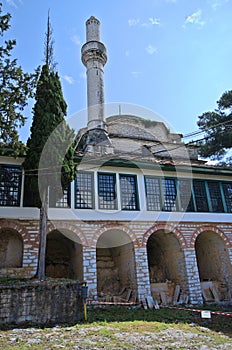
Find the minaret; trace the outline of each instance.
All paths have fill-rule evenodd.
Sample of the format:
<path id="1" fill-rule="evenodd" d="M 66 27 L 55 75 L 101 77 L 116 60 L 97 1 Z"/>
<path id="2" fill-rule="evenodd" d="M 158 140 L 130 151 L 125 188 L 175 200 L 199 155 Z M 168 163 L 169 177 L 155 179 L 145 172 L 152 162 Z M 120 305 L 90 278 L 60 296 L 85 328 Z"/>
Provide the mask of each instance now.
<path id="1" fill-rule="evenodd" d="M 86 42 L 83 46 L 81 51 L 82 55 L 82 61 L 86 68 L 87 80 L 87 93 L 88 115 L 88 130 L 86 143 L 89 144 L 95 145 L 104 143 L 110 145 L 110 141 L 108 137 L 104 114 L 104 66 L 107 60 L 106 49 L 104 45 L 100 40 L 100 21 L 92 16 L 86 21 Z"/>

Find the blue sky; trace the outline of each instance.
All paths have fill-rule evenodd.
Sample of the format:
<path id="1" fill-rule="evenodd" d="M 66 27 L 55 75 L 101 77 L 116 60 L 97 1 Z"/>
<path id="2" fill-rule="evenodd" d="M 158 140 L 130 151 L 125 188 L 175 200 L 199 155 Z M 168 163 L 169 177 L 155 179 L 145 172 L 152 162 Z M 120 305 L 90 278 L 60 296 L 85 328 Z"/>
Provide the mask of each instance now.
<path id="1" fill-rule="evenodd" d="M 68 106 L 68 116 L 86 108 L 86 86 L 85 69 L 81 61 L 80 50 L 85 41 L 85 22 L 92 14 L 101 21 L 101 39 L 107 47 L 108 61 L 105 67 L 105 103 L 127 103 L 139 105 L 156 112 L 172 125 L 175 131 L 185 134 L 197 130 L 197 117 L 204 112 L 216 108 L 216 102 L 225 90 L 232 90 L 232 72 L 231 68 L 232 46 L 232 0 L 126 0 L 122 1 L 96 0 L 83 1 L 79 0 L 3 0 L 3 12 L 10 12 L 12 16 L 11 27 L 8 36 L 17 40 L 14 55 L 25 71 L 31 72 L 39 65 L 43 64 L 43 45 L 46 28 L 47 16 L 49 8 L 55 43 L 55 59 L 61 80 L 64 96 Z M 31 106 L 27 109 L 28 121 L 21 133 L 21 138 L 25 141 L 28 136 L 31 119 Z M 77 115 L 80 119 L 80 126 L 86 125 L 86 119 Z"/>

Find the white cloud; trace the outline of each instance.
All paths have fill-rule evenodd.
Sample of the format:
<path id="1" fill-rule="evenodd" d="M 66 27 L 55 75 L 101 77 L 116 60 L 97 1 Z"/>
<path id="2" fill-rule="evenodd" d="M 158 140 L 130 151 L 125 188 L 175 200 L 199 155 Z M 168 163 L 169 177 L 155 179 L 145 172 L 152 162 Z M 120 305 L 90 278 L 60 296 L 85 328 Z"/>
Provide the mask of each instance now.
<path id="1" fill-rule="evenodd" d="M 71 39 L 75 44 L 79 46 L 80 44 L 81 46 L 81 41 L 79 37 L 80 36 L 74 35 L 71 37 Z"/>
<path id="2" fill-rule="evenodd" d="M 205 21 L 202 20 L 202 11 L 200 10 L 198 10 L 187 17 L 184 23 L 184 28 L 186 24 L 193 24 L 199 26 L 197 27 L 201 27 L 204 26 L 205 22 Z"/>
<path id="3" fill-rule="evenodd" d="M 149 18 L 149 22 L 153 25 L 160 25 L 160 19 L 156 18 L 151 18 L 153 17 Z"/>
<path id="4" fill-rule="evenodd" d="M 130 56 L 130 51 L 128 50 L 126 50 L 125 55 L 126 57 Z"/>
<path id="5" fill-rule="evenodd" d="M 74 83 L 74 79 L 70 76 L 67 75 L 63 76 L 63 79 L 70 84 L 73 84 Z"/>
<path id="6" fill-rule="evenodd" d="M 215 11 L 220 7 L 222 6 L 230 0 L 208 0 L 208 2 L 214 11 Z"/>
<path id="7" fill-rule="evenodd" d="M 152 55 L 157 52 L 157 48 L 150 44 L 149 44 L 146 48 L 147 53 L 151 55 Z"/>
<path id="8" fill-rule="evenodd" d="M 129 26 L 135 26 L 139 24 L 140 20 L 141 19 L 129 19 L 128 22 Z"/>
<path id="9" fill-rule="evenodd" d="M 176 3 L 178 1 L 176 0 L 165 0 L 166 3 Z"/>
<path id="10" fill-rule="evenodd" d="M 154 25 L 160 25 L 160 19 L 151 17 L 145 22 L 141 22 L 141 20 L 139 19 L 133 18 L 135 19 L 129 19 L 128 22 L 129 26 L 136 26 L 138 25 L 142 27 L 150 27 Z"/>

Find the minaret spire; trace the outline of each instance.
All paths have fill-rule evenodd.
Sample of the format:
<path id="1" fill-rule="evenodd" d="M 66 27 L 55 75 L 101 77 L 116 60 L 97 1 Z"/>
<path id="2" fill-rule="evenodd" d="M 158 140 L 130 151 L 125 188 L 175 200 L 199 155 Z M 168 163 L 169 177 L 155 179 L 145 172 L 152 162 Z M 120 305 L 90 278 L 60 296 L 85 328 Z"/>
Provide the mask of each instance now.
<path id="1" fill-rule="evenodd" d="M 92 16 L 86 21 L 86 42 L 82 48 L 82 61 L 86 68 L 87 80 L 87 93 L 88 115 L 88 131 L 99 130 L 107 134 L 107 130 L 105 122 L 104 109 L 104 66 L 107 62 L 107 58 L 106 49 L 104 45 L 100 40 L 100 21 Z"/>

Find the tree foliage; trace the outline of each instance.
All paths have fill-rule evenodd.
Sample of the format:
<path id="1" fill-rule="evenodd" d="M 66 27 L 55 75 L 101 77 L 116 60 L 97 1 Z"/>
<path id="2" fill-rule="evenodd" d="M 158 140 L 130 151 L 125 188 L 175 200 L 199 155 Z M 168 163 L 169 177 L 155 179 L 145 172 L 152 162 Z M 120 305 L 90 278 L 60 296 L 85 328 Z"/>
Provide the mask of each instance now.
<path id="1" fill-rule="evenodd" d="M 23 110 L 27 104 L 28 98 L 33 97 L 34 88 L 37 80 L 38 72 L 31 74 L 25 73 L 17 63 L 17 59 L 12 59 L 12 51 L 16 44 L 16 40 L 5 40 L 0 47 L 0 145 L 1 153 L 8 148 L 12 149 L 16 156 L 24 150 L 24 146 L 22 142 L 19 141 L 18 128 L 24 125 L 26 119 Z M 2 14 L 2 3 L 0 3 L 0 36 L 2 37 L 10 27 L 10 21 L 11 17 L 10 13 Z"/>
<path id="2" fill-rule="evenodd" d="M 56 63 L 54 60 L 54 45 L 53 30 L 51 26 L 50 19 L 50 10 L 48 13 L 47 27 L 47 31 L 45 35 L 44 48 L 45 64 L 48 65 L 49 69 L 52 71 L 54 71 L 56 67 Z"/>
<path id="3" fill-rule="evenodd" d="M 35 104 L 33 110 L 33 122 L 31 128 L 31 135 L 27 142 L 27 153 L 23 164 L 25 171 L 25 205 L 40 207 L 40 239 L 39 258 L 37 276 L 39 279 L 43 279 L 45 275 L 46 232 L 47 228 L 49 196 L 54 204 L 62 195 L 64 191 L 75 178 L 77 170 L 77 167 L 74 162 L 74 131 L 70 129 L 65 120 L 67 106 L 63 96 L 59 77 L 57 72 L 54 72 L 53 57 L 53 43 L 51 35 L 50 19 L 48 15 L 48 30 L 46 34 L 46 46 L 45 65 L 43 65 L 36 89 L 35 100 Z"/>
<path id="4" fill-rule="evenodd" d="M 205 132 L 205 136 L 204 140 L 200 144 L 200 154 L 204 157 L 209 157 L 213 159 L 221 160 L 225 156 L 227 152 L 232 146 L 232 91 L 226 91 L 217 102 L 218 108 L 211 112 L 207 112 L 199 116 L 198 123 L 199 128 Z"/>
<path id="5" fill-rule="evenodd" d="M 58 74 L 50 71 L 47 65 L 44 65 L 38 82 L 35 98 L 36 102 L 33 111 L 34 116 L 31 131 L 31 135 L 27 142 L 28 151 L 23 165 L 26 173 L 27 181 L 29 192 L 33 194 L 30 205 L 41 206 L 41 200 L 39 191 L 38 176 L 41 175 L 40 180 L 40 184 L 44 188 L 49 187 L 51 195 L 57 195 L 55 199 L 60 196 L 58 189 L 61 183 L 62 190 L 67 188 L 70 182 L 74 179 L 76 171 L 76 167 L 74 163 L 74 148 L 73 142 L 74 136 L 73 132 L 66 123 L 64 117 L 66 114 L 66 104 L 63 97 L 61 86 Z M 43 157 L 42 170 L 41 167 L 41 156 L 43 153 Z M 28 192 L 27 200 L 31 197 Z"/>

